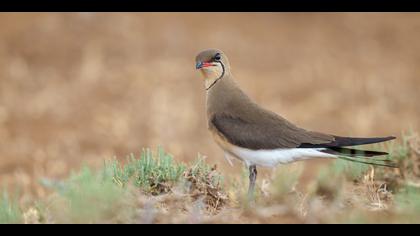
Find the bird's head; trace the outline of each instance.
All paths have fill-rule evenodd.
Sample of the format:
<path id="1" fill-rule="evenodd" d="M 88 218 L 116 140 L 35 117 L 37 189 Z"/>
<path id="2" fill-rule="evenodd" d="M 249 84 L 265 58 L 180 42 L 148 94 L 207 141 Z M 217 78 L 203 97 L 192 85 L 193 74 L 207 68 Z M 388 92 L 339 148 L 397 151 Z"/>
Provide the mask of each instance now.
<path id="1" fill-rule="evenodd" d="M 224 76 L 230 74 L 230 68 L 228 60 L 225 54 L 221 50 L 215 49 L 209 49 L 201 52 L 196 56 L 196 69 L 200 71 L 205 80 L 206 85 L 206 89 L 209 89 L 209 86 L 213 84 Z"/>

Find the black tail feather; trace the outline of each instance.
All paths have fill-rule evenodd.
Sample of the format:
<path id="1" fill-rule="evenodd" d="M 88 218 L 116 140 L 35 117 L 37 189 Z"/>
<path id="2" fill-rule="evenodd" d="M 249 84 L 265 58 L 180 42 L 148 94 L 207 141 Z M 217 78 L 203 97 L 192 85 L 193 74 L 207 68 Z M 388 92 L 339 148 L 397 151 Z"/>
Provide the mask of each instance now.
<path id="1" fill-rule="evenodd" d="M 372 159 L 371 157 L 386 155 L 389 153 L 377 151 L 360 150 L 347 148 L 337 147 L 330 147 L 320 151 L 326 153 L 338 156 L 337 157 L 337 158 L 349 161 L 366 164 L 370 164 L 372 165 L 389 167 L 394 168 L 398 168 L 398 164 L 395 162 L 391 160 L 383 159 Z"/>
<path id="2" fill-rule="evenodd" d="M 354 159 L 356 158 L 341 156 L 337 156 L 338 158 L 343 160 L 355 162 L 364 164 L 368 164 L 377 166 L 381 166 L 393 168 L 399 168 L 399 164 L 394 161 L 390 160 L 380 160 L 370 159 L 368 160 L 364 158 Z"/>
<path id="3" fill-rule="evenodd" d="M 388 153 L 386 152 L 373 151 L 363 150 L 354 149 L 339 147 L 331 147 L 321 151 L 323 152 L 336 155 L 342 155 L 350 157 L 371 157 L 375 156 L 388 155 Z"/>

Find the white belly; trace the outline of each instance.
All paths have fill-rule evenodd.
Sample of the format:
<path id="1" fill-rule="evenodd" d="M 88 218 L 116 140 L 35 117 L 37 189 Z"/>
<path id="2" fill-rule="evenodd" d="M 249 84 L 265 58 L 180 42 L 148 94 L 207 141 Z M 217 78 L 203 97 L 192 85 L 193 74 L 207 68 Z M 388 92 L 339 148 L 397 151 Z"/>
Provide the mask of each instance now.
<path id="1" fill-rule="evenodd" d="M 255 165 L 267 167 L 274 167 L 280 164 L 285 164 L 297 161 L 316 158 L 334 158 L 337 156 L 321 152 L 318 150 L 322 150 L 322 148 L 318 149 L 306 148 L 293 148 L 285 149 L 263 150 L 253 150 L 239 147 L 235 147 L 230 150 L 232 154 L 243 161 L 248 165 Z"/>

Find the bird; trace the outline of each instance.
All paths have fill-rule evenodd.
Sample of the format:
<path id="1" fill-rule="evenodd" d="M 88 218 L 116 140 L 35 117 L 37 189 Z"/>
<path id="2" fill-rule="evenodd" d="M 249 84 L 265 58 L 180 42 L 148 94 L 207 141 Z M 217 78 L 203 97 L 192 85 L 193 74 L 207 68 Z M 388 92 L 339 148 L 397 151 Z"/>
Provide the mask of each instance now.
<path id="1" fill-rule="evenodd" d="M 225 53 L 218 49 L 208 49 L 198 53 L 195 59 L 196 67 L 204 81 L 204 85 L 206 92 L 206 111 L 208 128 L 218 146 L 223 150 L 226 158 L 231 165 L 232 157 L 244 162 L 249 172 L 249 179 L 248 196 L 252 199 L 254 195 L 257 173 L 257 167 L 275 167 L 280 164 L 287 164 L 292 162 L 317 158 L 337 158 L 362 163 L 396 168 L 397 164 L 391 160 L 367 159 L 389 154 L 385 152 L 354 149 L 348 147 L 383 142 L 395 139 L 395 136 L 363 138 L 346 137 L 311 131 L 298 127 L 281 116 L 260 106 L 240 89 L 233 77 L 229 61 Z"/>

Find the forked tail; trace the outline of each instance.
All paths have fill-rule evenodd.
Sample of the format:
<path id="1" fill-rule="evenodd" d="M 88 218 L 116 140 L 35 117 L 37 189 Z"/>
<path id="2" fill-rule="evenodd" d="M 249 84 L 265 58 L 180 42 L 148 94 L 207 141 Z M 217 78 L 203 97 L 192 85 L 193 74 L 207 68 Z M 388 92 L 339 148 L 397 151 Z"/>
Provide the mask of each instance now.
<path id="1" fill-rule="evenodd" d="M 337 147 L 330 147 L 325 149 L 321 150 L 321 152 L 334 155 L 338 158 L 341 159 L 354 162 L 379 166 L 382 166 L 394 168 L 398 168 L 398 164 L 394 161 L 387 159 L 373 159 L 372 157 L 387 155 L 389 154 L 387 152 L 373 151 L 353 149 L 349 148 Z"/>

